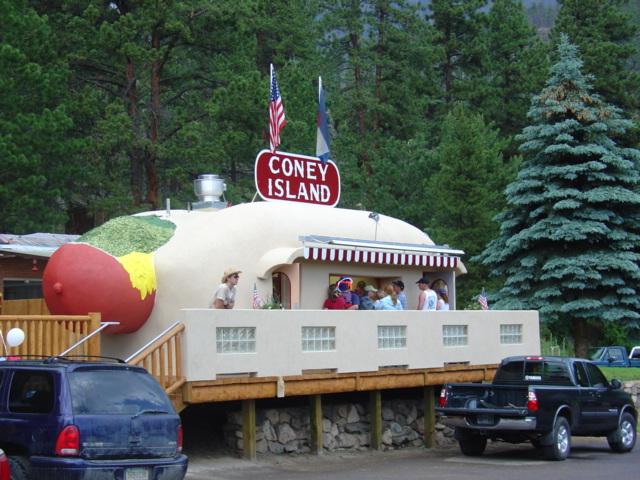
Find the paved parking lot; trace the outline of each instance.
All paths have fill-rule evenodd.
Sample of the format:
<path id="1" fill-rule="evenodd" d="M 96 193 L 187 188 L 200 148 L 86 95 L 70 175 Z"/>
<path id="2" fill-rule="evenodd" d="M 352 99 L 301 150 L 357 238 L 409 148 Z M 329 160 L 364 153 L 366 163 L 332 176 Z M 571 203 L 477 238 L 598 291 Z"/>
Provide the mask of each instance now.
<path id="1" fill-rule="evenodd" d="M 476 458 L 463 457 L 455 447 L 430 450 L 420 448 L 386 452 L 365 451 L 360 453 L 289 456 L 261 456 L 254 462 L 228 457 L 197 455 L 191 457 L 187 480 L 202 480 L 209 479 L 230 480 L 234 479 L 263 480 L 323 479 L 374 480 L 393 479 L 402 480 L 435 479 L 458 480 L 474 478 L 489 479 L 547 480 L 558 479 L 598 480 L 616 478 L 623 480 L 637 479 L 640 471 L 640 446 L 631 453 L 622 455 L 611 453 L 605 439 L 574 439 L 571 458 L 563 462 L 552 462 L 541 460 L 537 451 L 528 445 L 490 444 L 484 456 Z"/>

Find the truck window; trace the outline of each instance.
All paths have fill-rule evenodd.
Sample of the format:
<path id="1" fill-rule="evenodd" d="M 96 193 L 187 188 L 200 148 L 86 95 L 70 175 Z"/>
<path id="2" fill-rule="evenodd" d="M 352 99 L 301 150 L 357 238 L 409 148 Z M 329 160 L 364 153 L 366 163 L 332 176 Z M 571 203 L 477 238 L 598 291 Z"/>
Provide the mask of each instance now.
<path id="1" fill-rule="evenodd" d="M 574 365 L 574 369 L 578 385 L 585 387 L 590 387 L 589 379 L 586 372 L 583 362 L 576 362 Z"/>
<path id="2" fill-rule="evenodd" d="M 561 362 L 541 361 L 540 360 L 526 361 L 519 360 L 503 364 L 498 370 L 494 379 L 494 383 L 503 384 L 528 382 L 526 383 L 538 382 L 541 384 L 566 385 L 573 385 L 569 372 L 565 364 Z"/>
<path id="3" fill-rule="evenodd" d="M 634 347 L 631 352 L 630 357 L 632 359 L 640 359 L 640 347 Z"/>
<path id="4" fill-rule="evenodd" d="M 9 411 L 17 413 L 49 413 L 52 411 L 54 402 L 54 388 L 52 376 L 50 372 L 38 371 L 15 371 L 11 384 L 9 399 Z"/>
<path id="5" fill-rule="evenodd" d="M 612 348 L 610 349 L 609 350 L 609 358 L 611 358 L 615 361 L 622 361 L 624 360 L 624 356 L 622 350 L 623 349 L 616 348 Z"/>
<path id="6" fill-rule="evenodd" d="M 544 370 L 543 377 L 544 383 L 552 384 L 557 385 L 572 385 L 572 383 L 567 367 L 564 363 L 558 362 L 548 362 L 544 361 Z"/>
<path id="7" fill-rule="evenodd" d="M 593 387 L 602 388 L 608 386 L 608 382 L 602 372 L 594 365 L 589 363 L 585 363 L 585 367 L 588 373 L 590 380 L 590 385 Z"/>

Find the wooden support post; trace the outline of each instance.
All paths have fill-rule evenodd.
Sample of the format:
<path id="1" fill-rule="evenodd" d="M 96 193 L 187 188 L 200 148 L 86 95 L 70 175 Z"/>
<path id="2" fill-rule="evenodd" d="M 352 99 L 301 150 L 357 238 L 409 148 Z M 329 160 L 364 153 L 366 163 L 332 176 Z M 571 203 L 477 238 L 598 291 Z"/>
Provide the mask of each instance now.
<path id="1" fill-rule="evenodd" d="M 426 448 L 433 448 L 435 445 L 435 406 L 434 387 L 432 386 L 424 387 L 424 444 Z"/>
<path id="2" fill-rule="evenodd" d="M 101 344 L 100 333 L 91 338 L 87 342 L 87 355 L 92 356 L 101 356 Z M 88 335 L 96 330 L 100 327 L 101 321 L 101 313 L 89 313 L 90 321 L 88 331 L 83 334 Z"/>
<path id="3" fill-rule="evenodd" d="M 318 455 L 323 453 L 323 423 L 322 402 L 322 398 L 320 394 L 310 396 L 310 405 L 311 447 L 311 452 Z"/>
<path id="4" fill-rule="evenodd" d="M 242 401 L 242 417 L 243 439 L 243 456 L 245 459 L 254 460 L 256 459 L 256 417 L 255 400 L 253 399 Z"/>
<path id="5" fill-rule="evenodd" d="M 382 446 L 382 411 L 381 392 L 379 389 L 374 391 L 370 392 L 370 406 L 369 410 L 370 418 L 370 445 L 372 449 L 381 450 Z"/>

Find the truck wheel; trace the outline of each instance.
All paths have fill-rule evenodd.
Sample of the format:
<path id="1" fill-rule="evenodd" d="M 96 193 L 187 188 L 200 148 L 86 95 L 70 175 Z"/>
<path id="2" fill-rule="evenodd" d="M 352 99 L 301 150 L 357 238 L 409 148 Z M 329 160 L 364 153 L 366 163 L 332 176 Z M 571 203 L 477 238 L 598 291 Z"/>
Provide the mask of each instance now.
<path id="1" fill-rule="evenodd" d="M 571 433 L 569 424 L 566 418 L 559 416 L 556 420 L 553 428 L 552 437 L 553 441 L 551 445 L 542 447 L 542 450 L 545 457 L 550 460 L 561 461 L 566 459 L 569 455 L 571 447 Z"/>
<path id="2" fill-rule="evenodd" d="M 10 466 L 10 480 L 28 480 L 31 478 L 30 471 L 30 464 L 29 460 L 25 457 L 21 456 L 9 456 L 8 458 Z"/>
<path id="3" fill-rule="evenodd" d="M 636 442 L 637 433 L 636 430 L 636 420 L 630 413 L 626 412 L 621 416 L 619 424 L 616 430 L 608 435 L 607 439 L 610 447 L 614 452 L 621 453 L 625 453 L 632 450 Z"/>
<path id="4" fill-rule="evenodd" d="M 467 456 L 478 456 L 482 455 L 485 450 L 487 442 L 487 438 L 483 436 L 477 435 L 469 435 L 459 439 L 459 446 L 462 453 Z"/>

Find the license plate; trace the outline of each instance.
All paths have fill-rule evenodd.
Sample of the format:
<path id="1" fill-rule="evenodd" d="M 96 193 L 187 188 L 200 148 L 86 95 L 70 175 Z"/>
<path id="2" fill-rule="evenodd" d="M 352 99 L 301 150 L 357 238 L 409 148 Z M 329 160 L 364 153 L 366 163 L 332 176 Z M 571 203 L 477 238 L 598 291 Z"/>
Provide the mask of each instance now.
<path id="1" fill-rule="evenodd" d="M 480 425 L 493 425 L 494 423 L 494 416 L 492 415 L 478 415 L 477 418 L 477 424 Z"/>
<path id="2" fill-rule="evenodd" d="M 125 480 L 149 480 L 149 470 L 145 468 L 129 468 L 125 470 Z"/>

